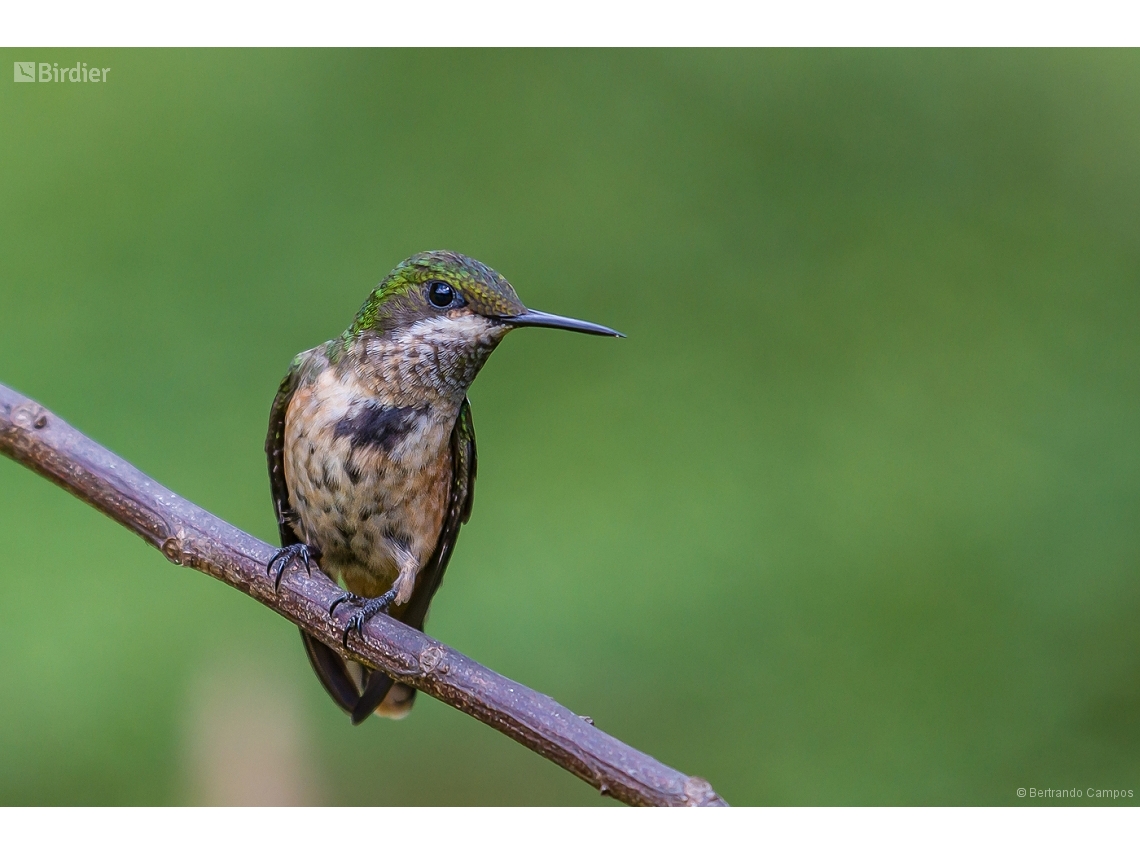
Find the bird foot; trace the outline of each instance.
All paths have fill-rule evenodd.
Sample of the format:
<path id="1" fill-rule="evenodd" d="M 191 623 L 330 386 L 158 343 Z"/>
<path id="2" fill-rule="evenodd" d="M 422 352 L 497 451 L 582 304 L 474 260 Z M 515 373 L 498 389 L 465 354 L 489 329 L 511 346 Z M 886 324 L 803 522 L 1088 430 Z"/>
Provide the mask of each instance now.
<path id="1" fill-rule="evenodd" d="M 286 568 L 291 562 L 298 560 L 302 562 L 307 574 L 311 575 L 313 563 L 316 558 L 316 550 L 303 543 L 287 546 L 277 551 L 267 564 L 267 574 L 274 576 L 274 587 L 275 591 L 279 590 L 281 579 Z"/>
<path id="2" fill-rule="evenodd" d="M 333 600 L 329 607 L 328 612 L 331 618 L 338 606 L 346 602 L 350 603 L 353 607 L 361 607 L 368 600 L 350 592 L 345 591 Z"/>
<path id="3" fill-rule="evenodd" d="M 348 620 L 342 635 L 342 643 L 346 648 L 350 632 L 354 630 L 359 634 L 363 635 L 363 626 L 367 620 L 376 614 L 382 612 L 386 613 L 396 598 L 396 589 L 394 588 L 377 598 L 365 599 L 352 594 L 347 594 L 336 599 L 330 608 L 330 615 L 341 602 L 351 602 L 358 611 Z"/>

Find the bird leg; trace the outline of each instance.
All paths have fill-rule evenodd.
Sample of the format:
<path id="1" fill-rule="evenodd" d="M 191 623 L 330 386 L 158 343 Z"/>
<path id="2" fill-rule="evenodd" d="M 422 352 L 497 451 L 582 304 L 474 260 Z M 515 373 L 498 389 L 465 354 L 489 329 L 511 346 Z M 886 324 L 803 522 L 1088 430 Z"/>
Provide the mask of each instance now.
<path id="1" fill-rule="evenodd" d="M 351 631 L 355 629 L 357 633 L 362 635 L 364 623 L 375 614 L 382 612 L 387 612 L 397 595 L 397 591 L 394 587 L 378 598 L 363 600 L 358 607 L 358 611 L 348 620 L 342 635 L 342 644 L 347 648 L 348 638 Z"/>
<path id="2" fill-rule="evenodd" d="M 363 599 L 349 592 L 337 598 L 330 607 L 330 616 L 337 606 L 344 602 L 351 602 L 358 610 L 349 620 L 342 635 L 342 644 L 347 647 L 348 637 L 353 629 L 362 635 L 365 622 L 377 613 L 386 612 L 394 604 L 402 604 L 410 600 L 415 584 L 415 579 L 419 569 L 419 563 L 415 556 L 405 548 L 396 545 L 395 551 L 400 570 L 391 589 L 377 598 Z"/>
<path id="3" fill-rule="evenodd" d="M 319 558 L 320 550 L 302 543 L 287 546 L 277 551 L 267 564 L 267 575 L 274 575 L 274 587 L 275 591 L 279 590 L 280 582 L 286 567 L 292 562 L 298 559 L 302 562 L 307 574 L 311 576 L 313 562 Z"/>

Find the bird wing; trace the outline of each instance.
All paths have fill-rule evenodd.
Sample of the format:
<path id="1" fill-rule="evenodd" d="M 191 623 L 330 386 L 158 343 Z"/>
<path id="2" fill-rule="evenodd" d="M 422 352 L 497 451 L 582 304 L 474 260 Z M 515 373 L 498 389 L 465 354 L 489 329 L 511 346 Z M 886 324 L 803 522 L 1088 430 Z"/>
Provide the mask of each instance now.
<path id="1" fill-rule="evenodd" d="M 265 445 L 273 503 L 282 547 L 289 546 L 301 542 L 290 523 L 294 516 L 294 511 L 290 502 L 284 469 L 284 441 L 286 414 L 294 393 L 301 364 L 301 357 L 297 356 L 280 385 L 271 408 L 268 430 Z"/>
<path id="2" fill-rule="evenodd" d="M 297 518 L 290 499 L 284 471 L 284 441 L 286 414 L 296 388 L 307 354 L 300 354 L 292 363 L 289 371 L 282 381 L 272 404 L 265 446 L 272 496 L 282 548 L 302 542 L 290 524 Z M 360 690 L 348 672 L 343 659 L 330 648 L 301 629 L 302 639 L 311 665 L 329 695 L 346 712 L 351 713 L 360 700 Z"/>
<path id="3" fill-rule="evenodd" d="M 401 618 L 403 622 L 422 631 L 430 603 L 441 582 L 455 545 L 461 525 L 469 520 L 472 509 L 477 462 L 475 438 L 469 400 L 464 399 L 450 437 L 452 460 L 452 477 L 446 516 L 433 554 L 419 574 L 413 595 Z"/>

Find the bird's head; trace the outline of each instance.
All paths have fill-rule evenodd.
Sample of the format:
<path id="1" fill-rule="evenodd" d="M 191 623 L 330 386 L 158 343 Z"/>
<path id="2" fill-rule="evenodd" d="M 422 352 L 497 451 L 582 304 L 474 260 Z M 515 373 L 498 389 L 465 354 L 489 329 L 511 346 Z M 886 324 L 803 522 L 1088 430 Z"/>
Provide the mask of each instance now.
<path id="1" fill-rule="evenodd" d="M 475 259 L 449 251 L 431 251 L 415 255 L 398 264 L 369 296 L 345 335 L 346 339 L 374 335 L 386 343 L 405 347 L 410 351 L 428 348 L 446 353 L 450 358 L 440 365 L 443 371 L 451 364 L 457 372 L 470 375 L 469 382 L 490 353 L 508 331 L 523 326 L 547 327 L 608 336 L 622 336 L 618 332 L 600 325 L 527 309 L 504 276 Z"/>

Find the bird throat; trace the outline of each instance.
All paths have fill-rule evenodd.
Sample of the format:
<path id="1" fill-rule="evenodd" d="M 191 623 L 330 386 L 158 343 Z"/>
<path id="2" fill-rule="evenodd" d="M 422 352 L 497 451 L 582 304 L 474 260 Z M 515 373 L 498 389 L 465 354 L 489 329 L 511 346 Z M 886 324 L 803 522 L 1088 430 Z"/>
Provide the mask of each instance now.
<path id="1" fill-rule="evenodd" d="M 360 383 L 379 399 L 396 406 L 412 406 L 427 405 L 457 412 L 471 383 L 509 327 L 479 316 L 466 315 L 456 318 L 445 316 L 420 320 L 403 329 L 387 332 L 382 335 L 367 333 L 348 343 L 341 358 L 336 360 L 338 368 L 354 371 Z"/>

